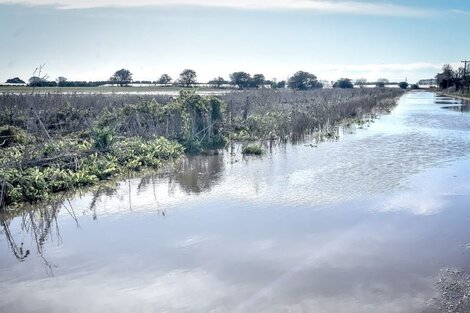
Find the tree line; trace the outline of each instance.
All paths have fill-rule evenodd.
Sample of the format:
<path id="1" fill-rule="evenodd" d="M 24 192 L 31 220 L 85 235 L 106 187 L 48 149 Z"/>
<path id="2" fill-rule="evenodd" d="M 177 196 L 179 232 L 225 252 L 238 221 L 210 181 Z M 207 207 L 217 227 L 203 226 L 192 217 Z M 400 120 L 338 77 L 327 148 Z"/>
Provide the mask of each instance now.
<path id="1" fill-rule="evenodd" d="M 436 84 L 442 89 L 447 89 L 451 88 L 456 90 L 454 91 L 458 91 L 460 90 L 465 91 L 466 88 L 469 93 L 470 91 L 470 66 L 465 63 L 465 66 L 459 68 L 455 70 L 451 65 L 447 64 L 443 65 L 442 71 L 435 76 Z"/>
<path id="2" fill-rule="evenodd" d="M 133 80 L 133 74 L 127 69 L 124 68 L 117 71 L 106 81 L 70 81 L 65 77 L 59 77 L 55 80 L 48 80 L 47 77 L 32 76 L 28 81 L 28 85 L 34 87 L 95 87 L 102 86 L 107 84 L 118 85 L 122 87 L 127 86 L 132 83 L 143 84 L 152 84 L 166 86 L 172 86 L 191 87 L 200 84 L 197 79 L 197 75 L 195 71 L 191 69 L 186 69 L 182 71 L 177 79 L 173 79 L 169 74 L 162 74 L 158 80 L 154 81 L 137 81 Z M 246 72 L 240 71 L 231 73 L 228 80 L 220 76 L 213 79 L 206 83 L 213 87 L 218 88 L 238 88 L 236 89 L 263 88 L 282 89 L 287 87 L 296 90 L 309 90 L 323 88 L 323 84 L 318 79 L 316 75 L 305 71 L 298 71 L 286 80 L 279 81 L 266 79 L 264 75 L 259 73 L 252 75 Z M 346 89 L 356 86 L 362 88 L 369 84 L 365 78 L 354 80 L 347 78 L 340 78 L 336 82 L 332 82 L 332 87 Z M 18 77 L 6 80 L 6 83 L 13 84 L 27 84 Z M 390 82 L 386 79 L 380 79 L 374 83 L 376 87 L 384 87 Z M 398 85 L 405 90 L 408 86 L 407 82 L 402 82 Z"/>

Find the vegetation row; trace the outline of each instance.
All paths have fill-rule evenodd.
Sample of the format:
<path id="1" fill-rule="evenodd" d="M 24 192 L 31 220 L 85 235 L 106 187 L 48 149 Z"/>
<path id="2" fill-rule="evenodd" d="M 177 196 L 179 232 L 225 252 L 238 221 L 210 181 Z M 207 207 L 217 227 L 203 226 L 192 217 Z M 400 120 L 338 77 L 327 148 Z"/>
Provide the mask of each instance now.
<path id="1" fill-rule="evenodd" d="M 307 133 L 327 131 L 346 118 L 355 119 L 379 109 L 389 110 L 394 104 L 394 98 L 402 93 L 399 89 L 339 89 L 296 91 L 255 90 L 229 93 L 219 97 L 198 95 L 195 91 L 182 90 L 178 97 L 161 96 L 95 95 L 25 94 L 0 96 L 0 141 L 0 204 L 9 205 L 24 201 L 46 200 L 53 193 L 93 184 L 130 171 L 136 171 L 146 168 L 158 168 L 186 153 L 198 152 L 204 149 L 223 147 L 228 140 L 240 140 L 254 143 L 245 146 L 243 154 L 262 154 L 262 146 L 258 143 L 264 140 L 290 140 Z"/>

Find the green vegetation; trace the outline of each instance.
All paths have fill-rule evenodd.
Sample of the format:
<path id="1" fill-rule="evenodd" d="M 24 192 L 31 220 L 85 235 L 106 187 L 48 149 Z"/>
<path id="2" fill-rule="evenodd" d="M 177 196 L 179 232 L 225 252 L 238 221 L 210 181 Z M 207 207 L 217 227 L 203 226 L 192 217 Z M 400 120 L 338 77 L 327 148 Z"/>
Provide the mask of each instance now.
<path id="1" fill-rule="evenodd" d="M 404 92 L 398 89 L 372 89 L 368 88 L 342 89 L 319 89 L 300 92 L 296 91 L 284 91 L 262 90 L 238 92 L 231 93 L 223 96 L 227 104 L 227 108 L 229 121 L 226 121 L 223 133 L 230 140 L 256 141 L 263 140 L 280 140 L 297 139 L 307 134 L 330 131 L 343 120 L 349 118 L 359 119 L 371 113 L 387 112 L 396 104 L 395 99 Z"/>
<path id="2" fill-rule="evenodd" d="M 30 94 L 12 94 L 0 96 L 0 125 L 5 125 L 0 128 L 0 203 L 9 205 L 23 201 L 34 201 L 47 199 L 54 193 L 92 184 L 133 171 L 138 171 L 148 168 L 161 168 L 167 161 L 178 158 L 184 153 L 197 153 L 205 150 L 223 147 L 228 140 L 256 141 L 256 144 L 247 144 L 243 149 L 243 154 L 259 155 L 263 153 L 261 142 L 265 140 L 276 140 L 283 141 L 300 138 L 305 134 L 317 134 L 321 140 L 336 139 L 334 127 L 345 119 L 359 119 L 375 110 L 388 110 L 396 103 L 393 99 L 403 92 L 397 89 L 319 89 L 307 91 L 281 91 L 261 89 L 252 91 L 234 92 L 217 97 L 199 95 L 196 90 L 182 90 L 177 97 L 166 96 Z"/>
<path id="3" fill-rule="evenodd" d="M 164 161 L 179 157 L 183 152 L 183 148 L 180 144 L 161 137 L 152 139 L 145 139 L 136 137 L 121 140 L 109 146 L 106 152 L 93 148 L 99 145 L 94 139 L 72 139 L 56 140 L 52 143 L 48 142 L 39 143 L 37 142 L 24 145 L 18 145 L 0 150 L 0 161 L 3 165 L 3 170 L 0 176 L 1 187 L 0 200 L 6 205 L 24 201 L 34 201 L 48 199 L 52 193 L 83 186 L 92 185 L 100 181 L 125 173 L 129 170 L 139 170 L 146 167 L 160 168 Z"/>
<path id="4" fill-rule="evenodd" d="M 261 145 L 259 144 L 248 144 L 242 148 L 242 154 L 245 155 L 262 155 L 263 153 L 263 149 Z"/>
<path id="5" fill-rule="evenodd" d="M 26 138 L 26 132 L 18 127 L 12 126 L 6 125 L 8 126 L 4 126 L 0 127 L 0 148 L 3 148 L 10 147 L 16 144 L 22 144 L 25 142 Z"/>
<path id="6" fill-rule="evenodd" d="M 182 91 L 179 97 L 169 100 L 164 106 L 153 100 L 141 100 L 135 104 L 101 108 L 95 111 L 72 106 L 68 102 L 56 112 L 42 110 L 37 107 L 30 107 L 31 115 L 25 106 L 21 112 L 12 103 L 0 116 L 0 121 L 9 125 L 1 128 L 0 133 L 3 139 L 0 151 L 0 164 L 3 170 L 0 176 L 0 202 L 7 205 L 23 201 L 32 201 L 48 199 L 52 193 L 93 184 L 131 170 L 136 171 L 146 168 L 160 168 L 165 161 L 177 158 L 185 151 L 194 152 L 204 148 L 226 143 L 220 132 L 221 121 L 225 107 L 223 102 L 217 98 L 199 96 L 194 92 Z M 24 129 L 28 129 L 28 135 Z"/>

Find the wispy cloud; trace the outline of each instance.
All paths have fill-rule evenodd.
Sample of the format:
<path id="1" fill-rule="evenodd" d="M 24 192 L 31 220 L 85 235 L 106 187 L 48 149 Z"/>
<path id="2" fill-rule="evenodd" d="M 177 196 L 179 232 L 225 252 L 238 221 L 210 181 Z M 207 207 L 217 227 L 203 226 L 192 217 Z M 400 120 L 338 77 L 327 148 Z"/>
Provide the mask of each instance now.
<path id="1" fill-rule="evenodd" d="M 458 9 L 452 9 L 451 11 L 454 13 L 466 15 L 470 15 L 470 11 L 466 11 Z"/>
<path id="2" fill-rule="evenodd" d="M 417 62 L 419 63 L 398 63 L 376 64 L 371 64 L 343 65 L 333 64 L 329 65 L 325 64 L 319 64 L 314 67 L 315 72 L 321 78 L 334 80 L 340 77 L 344 77 L 355 78 L 364 77 L 372 81 L 384 77 L 394 80 L 404 80 L 407 76 L 412 81 L 420 79 L 433 77 L 441 68 L 443 64 L 433 63 Z"/>
<path id="3" fill-rule="evenodd" d="M 305 10 L 323 13 L 337 13 L 363 15 L 402 16 L 416 17 L 417 16 L 428 16 L 434 13 L 427 9 L 376 2 L 329 0 L 135 0 L 131 1 L 127 0 L 0 0 L 0 3 L 4 3 L 30 5 L 48 5 L 63 9 L 80 9 L 104 7 L 128 7 L 151 6 L 195 6 L 204 7 L 227 8 L 249 10 Z"/>

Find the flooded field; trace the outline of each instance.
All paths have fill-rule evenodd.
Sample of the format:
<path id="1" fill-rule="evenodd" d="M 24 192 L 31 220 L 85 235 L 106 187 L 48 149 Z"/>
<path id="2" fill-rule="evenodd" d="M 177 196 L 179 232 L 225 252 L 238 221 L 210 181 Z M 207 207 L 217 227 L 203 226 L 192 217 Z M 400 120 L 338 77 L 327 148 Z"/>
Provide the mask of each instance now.
<path id="1" fill-rule="evenodd" d="M 71 95 L 136 95 L 145 96 L 152 95 L 159 96 L 177 96 L 183 88 L 173 88 L 149 86 L 121 87 L 43 87 L 34 89 L 31 87 L 26 86 L 22 87 L 16 87 L 0 86 L 0 95 L 18 95 L 35 93 L 36 94 L 48 94 Z M 235 91 L 232 89 L 218 89 L 203 87 L 195 91 L 200 95 L 222 95 Z"/>
<path id="2" fill-rule="evenodd" d="M 443 282 L 454 277 L 465 278 L 470 266 L 470 119 L 467 105 L 462 101 L 425 92 L 411 92 L 404 95 L 392 113 L 363 126 L 341 127 L 339 141 L 316 144 L 312 142 L 274 146 L 263 157 L 243 157 L 239 145 L 229 148 L 218 155 L 189 157 L 169 176 L 148 175 L 119 182 L 114 186 L 104 186 L 96 192 L 84 192 L 57 205 L 40 205 L 16 214 L 1 216 L 0 224 L 0 312 L 266 312 L 386 313 L 439 312 L 437 304 L 444 306 L 469 291 L 463 290 L 450 300 L 443 293 Z"/>

